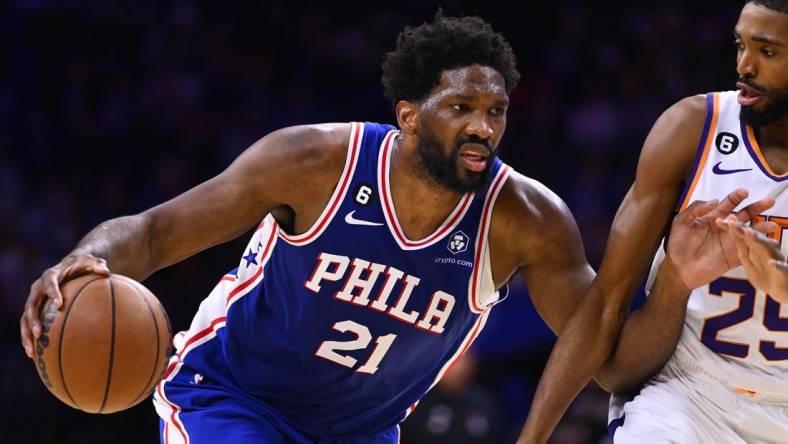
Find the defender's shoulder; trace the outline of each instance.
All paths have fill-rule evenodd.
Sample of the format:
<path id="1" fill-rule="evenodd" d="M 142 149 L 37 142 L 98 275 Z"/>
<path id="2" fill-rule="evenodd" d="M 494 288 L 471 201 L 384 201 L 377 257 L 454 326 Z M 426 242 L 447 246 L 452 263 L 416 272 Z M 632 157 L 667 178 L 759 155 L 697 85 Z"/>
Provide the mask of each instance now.
<path id="1" fill-rule="evenodd" d="M 686 97 L 673 104 L 670 108 L 674 108 L 678 112 L 684 113 L 688 116 L 692 116 L 705 115 L 707 111 L 707 94 L 698 94 Z"/>
<path id="2" fill-rule="evenodd" d="M 662 126 L 675 132 L 685 132 L 691 135 L 699 134 L 703 127 L 709 110 L 706 93 L 687 97 L 682 99 L 671 106 L 663 113 L 655 124 L 655 127 Z"/>

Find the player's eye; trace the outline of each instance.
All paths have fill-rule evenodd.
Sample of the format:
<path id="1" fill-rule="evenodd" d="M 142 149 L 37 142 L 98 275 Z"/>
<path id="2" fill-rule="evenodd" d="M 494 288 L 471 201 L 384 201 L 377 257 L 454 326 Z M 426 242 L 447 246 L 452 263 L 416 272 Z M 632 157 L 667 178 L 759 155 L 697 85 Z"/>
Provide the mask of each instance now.
<path id="1" fill-rule="evenodd" d="M 496 117 L 499 117 L 505 114 L 505 109 L 503 108 L 498 107 L 490 109 L 490 114 Z"/>
<path id="2" fill-rule="evenodd" d="M 768 57 L 772 57 L 776 55 L 776 52 L 770 48 L 766 47 L 761 48 L 761 52 L 764 56 Z"/>
<path id="3" fill-rule="evenodd" d="M 450 106 L 455 110 L 460 112 L 464 112 L 468 110 L 469 108 L 467 105 L 463 104 L 456 104 Z"/>
<path id="4" fill-rule="evenodd" d="M 741 41 L 737 39 L 735 40 L 734 40 L 733 44 L 738 51 L 742 51 L 744 50 L 744 46 L 741 42 Z"/>

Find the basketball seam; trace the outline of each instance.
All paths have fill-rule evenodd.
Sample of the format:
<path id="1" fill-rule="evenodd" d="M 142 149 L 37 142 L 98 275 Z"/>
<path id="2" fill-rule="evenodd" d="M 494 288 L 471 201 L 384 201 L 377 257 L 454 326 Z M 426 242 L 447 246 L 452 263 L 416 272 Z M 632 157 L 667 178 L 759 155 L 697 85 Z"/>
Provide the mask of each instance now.
<path id="1" fill-rule="evenodd" d="M 78 409 L 84 411 L 75 400 L 68 389 L 65 377 L 64 377 L 62 361 L 62 347 L 63 339 L 65 336 L 65 331 L 69 315 L 71 310 L 84 289 L 90 284 L 103 278 L 99 277 L 84 284 L 74 295 L 64 315 L 63 321 L 58 342 L 58 366 L 62 384 L 65 392 L 68 397 L 76 407 Z"/>
<path id="2" fill-rule="evenodd" d="M 150 391 L 148 388 L 157 370 L 159 359 L 160 339 L 158 323 L 154 312 L 150 304 L 142 293 L 137 289 L 135 285 L 130 285 L 136 294 L 140 296 L 145 303 L 151 315 L 154 324 L 156 335 L 156 342 L 155 353 L 156 357 L 152 371 L 148 379 L 143 387 L 142 392 L 135 397 L 126 407 L 127 408 L 137 403 L 141 397 Z"/>
<path id="3" fill-rule="evenodd" d="M 102 413 L 106 404 L 110 388 L 113 368 L 116 326 L 116 313 L 115 292 L 113 280 L 110 276 L 109 281 L 112 313 L 111 332 L 110 352 L 107 379 L 104 395 L 101 406 L 98 411 L 98 413 Z"/>

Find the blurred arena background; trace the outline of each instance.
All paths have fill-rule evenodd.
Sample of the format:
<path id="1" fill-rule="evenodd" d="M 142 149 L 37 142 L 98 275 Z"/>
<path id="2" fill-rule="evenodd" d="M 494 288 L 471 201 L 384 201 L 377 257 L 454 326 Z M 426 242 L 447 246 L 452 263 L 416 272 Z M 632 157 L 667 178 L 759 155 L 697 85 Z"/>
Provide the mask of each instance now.
<path id="1" fill-rule="evenodd" d="M 119 415 L 93 416 L 71 410 L 48 393 L 19 344 L 18 319 L 33 279 L 71 250 L 81 236 L 103 219 L 139 211 L 169 198 L 221 171 L 240 151 L 271 130 L 294 124 L 354 120 L 395 121 L 380 84 L 380 64 L 402 27 L 429 20 L 440 5 L 448 15 L 476 14 L 491 22 L 512 43 L 523 78 L 513 95 L 501 156 L 516 169 L 547 184 L 567 202 L 579 224 L 591 264 L 598 265 L 612 217 L 631 180 L 641 143 L 660 111 L 684 96 L 735 87 L 733 32 L 741 1 L 522 2 L 513 8 L 497 2 L 411 0 L 385 4 L 298 1 L 200 2 L 11 0 L 0 4 L 0 285 L 0 440 L 9 443 L 157 443 L 158 420 L 149 401 Z M 472 443 L 513 442 L 528 410 L 531 397 L 554 338 L 531 307 L 523 282 L 513 282 L 509 299 L 497 307 L 468 359 L 429 396 L 403 426 L 403 443 Z M 234 265 L 247 239 L 242 237 L 154 275 L 144 283 L 163 301 L 176 331 L 186 328 L 198 305 L 218 279 Z M 559 444 L 606 443 L 607 395 L 592 384 L 578 398 L 551 441 Z"/>

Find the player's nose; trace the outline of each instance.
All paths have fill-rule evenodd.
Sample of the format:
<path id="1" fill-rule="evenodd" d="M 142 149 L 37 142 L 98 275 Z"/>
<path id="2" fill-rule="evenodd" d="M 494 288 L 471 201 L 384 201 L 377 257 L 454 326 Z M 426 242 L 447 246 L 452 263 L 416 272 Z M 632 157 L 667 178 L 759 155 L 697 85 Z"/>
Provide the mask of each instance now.
<path id="1" fill-rule="evenodd" d="M 737 72 L 740 77 L 753 78 L 757 76 L 757 65 L 755 59 L 750 51 L 744 50 L 741 54 L 737 61 Z"/>
<path id="2" fill-rule="evenodd" d="M 485 140 L 490 139 L 494 134 L 494 129 L 488 120 L 488 119 L 482 116 L 474 116 L 466 127 L 466 135 L 473 135 Z"/>

